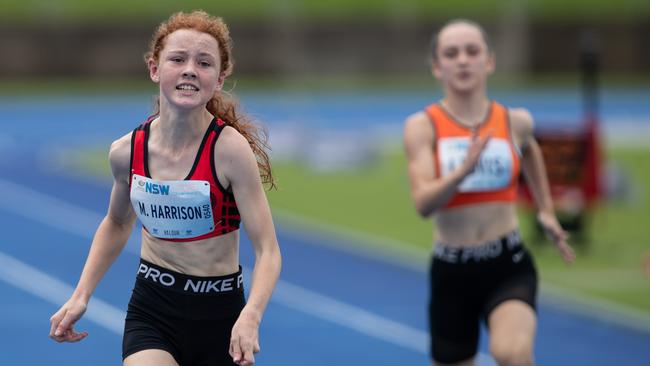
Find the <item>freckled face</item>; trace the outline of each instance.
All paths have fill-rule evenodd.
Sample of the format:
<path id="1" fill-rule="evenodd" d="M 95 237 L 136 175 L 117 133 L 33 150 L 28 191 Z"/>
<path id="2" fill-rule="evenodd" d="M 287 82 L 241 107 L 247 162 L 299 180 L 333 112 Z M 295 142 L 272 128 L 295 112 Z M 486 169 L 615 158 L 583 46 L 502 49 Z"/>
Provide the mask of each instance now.
<path id="1" fill-rule="evenodd" d="M 219 49 L 217 40 L 209 34 L 189 29 L 180 29 L 167 36 L 157 64 L 153 61 L 149 61 L 150 76 L 154 82 L 159 83 L 161 96 L 171 106 L 182 109 L 203 108 L 212 97 L 216 91 L 222 87 L 224 78 L 221 74 Z"/>
<path id="2" fill-rule="evenodd" d="M 484 87 L 488 75 L 494 71 L 494 56 L 490 53 L 480 30 L 471 24 L 457 23 L 444 28 L 438 36 L 438 46 L 436 52 L 437 57 L 433 64 L 433 74 L 448 88 L 457 92 L 469 92 L 475 90 L 479 87 Z"/>

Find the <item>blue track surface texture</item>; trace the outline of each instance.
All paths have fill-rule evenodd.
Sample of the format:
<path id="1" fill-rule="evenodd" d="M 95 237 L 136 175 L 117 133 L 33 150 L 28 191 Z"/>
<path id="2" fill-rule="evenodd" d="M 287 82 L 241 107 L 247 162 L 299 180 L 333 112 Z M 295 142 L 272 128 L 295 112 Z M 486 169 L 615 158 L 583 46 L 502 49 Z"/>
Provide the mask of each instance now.
<path id="1" fill-rule="evenodd" d="M 137 228 L 126 248 L 100 284 L 88 312 L 76 328 L 90 332 L 88 338 L 77 344 L 57 344 L 48 338 L 49 318 L 67 297 L 76 283 L 85 260 L 93 232 L 106 210 L 110 186 L 105 183 L 54 169 L 33 141 L 25 141 L 29 134 L 24 128 L 37 128 L 39 123 L 32 120 L 21 126 L 20 120 L 2 120 L 5 148 L 0 147 L 0 226 L 3 233 L 0 247 L 0 365 L 115 365 L 120 363 L 123 316 L 133 283 L 138 259 L 139 241 Z M 280 226 L 277 231 L 283 254 L 283 270 L 280 282 L 261 325 L 261 352 L 257 358 L 259 365 L 429 365 L 426 327 L 427 275 L 425 270 L 344 249 L 355 244 L 352 240 L 323 245 L 333 237 Z M 542 299 L 539 314 L 539 330 L 536 342 L 536 363 L 540 365 L 649 365 L 650 332 L 630 329 L 552 306 Z M 53 140 L 70 141 L 79 129 L 65 128 L 56 135 L 52 126 L 43 127 L 49 133 L 36 133 L 40 146 L 51 144 Z M 242 235 L 241 263 L 249 270 L 254 265 L 250 242 Z M 481 353 L 487 352 L 485 337 L 481 338 Z M 93 136 L 100 132 L 87 130 L 79 136 Z M 491 364 L 489 360 L 481 358 L 478 365 Z M 47 125 L 53 119 L 51 115 L 40 123 Z M 79 114 L 70 114 L 70 118 L 78 118 Z"/>

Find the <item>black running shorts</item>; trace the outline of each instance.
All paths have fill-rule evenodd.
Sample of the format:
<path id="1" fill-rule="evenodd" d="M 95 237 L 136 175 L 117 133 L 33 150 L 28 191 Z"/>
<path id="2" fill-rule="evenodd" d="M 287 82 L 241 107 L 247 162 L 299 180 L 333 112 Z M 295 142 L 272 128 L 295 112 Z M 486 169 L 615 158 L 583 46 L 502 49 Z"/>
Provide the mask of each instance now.
<path id="1" fill-rule="evenodd" d="M 185 366 L 198 365 L 235 365 L 229 354 L 230 337 L 232 328 L 245 304 L 241 269 L 236 273 L 230 275 L 217 277 L 199 277 L 185 275 L 141 260 L 133 292 L 128 306 L 123 341 L 122 358 L 146 349 L 159 349 L 169 352 L 179 364 Z"/>
<path id="2" fill-rule="evenodd" d="M 522 243 L 517 230 L 503 237 L 477 246 L 462 247 L 438 243 L 435 248 L 430 272 L 430 289 L 429 320 L 432 358 L 439 363 L 456 363 L 473 357 L 477 351 L 481 320 L 487 324 L 488 315 L 502 302 L 513 299 L 520 300 L 535 309 L 537 286 L 537 272 L 531 256 Z"/>

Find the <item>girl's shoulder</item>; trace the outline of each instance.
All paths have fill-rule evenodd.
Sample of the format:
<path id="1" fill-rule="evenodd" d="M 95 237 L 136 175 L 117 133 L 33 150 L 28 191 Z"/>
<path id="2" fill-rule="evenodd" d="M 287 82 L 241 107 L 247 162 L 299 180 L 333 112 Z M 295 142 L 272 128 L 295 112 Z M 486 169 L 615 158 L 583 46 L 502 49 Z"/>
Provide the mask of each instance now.
<path id="1" fill-rule="evenodd" d="M 128 183 L 130 166 L 131 150 L 131 132 L 130 132 L 112 142 L 109 152 L 109 162 L 113 176 L 116 180 L 125 179 Z"/>
<path id="2" fill-rule="evenodd" d="M 524 133 L 522 134 L 532 133 L 534 126 L 534 121 L 532 116 L 528 109 L 524 108 L 508 108 L 508 115 L 511 127 L 515 133 Z"/>
<path id="3" fill-rule="evenodd" d="M 514 108 L 507 108 L 510 120 L 514 123 L 527 124 L 533 124 L 533 119 L 532 115 L 528 109 L 521 107 L 516 107 Z"/>
<path id="4" fill-rule="evenodd" d="M 219 161 L 223 168 L 227 166 L 237 166 L 253 158 L 254 160 L 254 155 L 250 143 L 241 133 L 231 126 L 224 127 L 219 136 L 214 151 L 215 161 Z"/>
<path id="5" fill-rule="evenodd" d="M 225 126 L 219 135 L 217 146 L 220 150 L 225 150 L 232 151 L 236 153 L 241 151 L 241 149 L 251 149 L 248 141 L 238 130 L 231 126 Z"/>
<path id="6" fill-rule="evenodd" d="M 426 111 L 419 111 L 407 117 L 404 123 L 404 142 L 408 145 L 412 144 L 431 143 L 435 137 L 435 133 L 431 119 Z"/>

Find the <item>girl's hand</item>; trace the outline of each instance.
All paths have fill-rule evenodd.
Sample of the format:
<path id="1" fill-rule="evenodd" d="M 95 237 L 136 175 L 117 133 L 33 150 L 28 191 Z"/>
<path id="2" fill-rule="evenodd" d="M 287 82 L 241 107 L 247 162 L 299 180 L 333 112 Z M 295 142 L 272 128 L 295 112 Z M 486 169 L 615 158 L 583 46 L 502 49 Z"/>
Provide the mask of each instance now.
<path id="1" fill-rule="evenodd" d="M 484 136 L 479 136 L 475 131 L 471 138 L 471 142 L 467 152 L 467 155 L 463 163 L 462 167 L 464 170 L 465 175 L 469 175 L 475 168 L 479 160 L 481 154 L 485 149 L 488 143 L 492 136 L 491 132 L 489 132 Z"/>
<path id="2" fill-rule="evenodd" d="M 260 351 L 258 331 L 258 327 L 259 323 L 243 311 L 233 327 L 231 335 L 230 348 L 229 352 L 235 363 L 241 366 L 249 366 L 254 364 L 255 362 L 254 354 Z"/>
<path id="3" fill-rule="evenodd" d="M 85 313 L 87 305 L 85 302 L 78 300 L 70 299 L 50 318 L 51 326 L 49 337 L 58 342 L 77 342 L 85 338 L 89 334 L 86 332 L 76 332 L 74 329 L 74 325 L 81 317 Z"/>
<path id="4" fill-rule="evenodd" d="M 569 264 L 575 260 L 575 252 L 567 242 L 569 236 L 567 232 L 562 229 L 554 213 L 540 212 L 537 216 L 537 220 L 544 230 L 546 234 L 553 242 L 558 249 L 565 262 Z"/>

